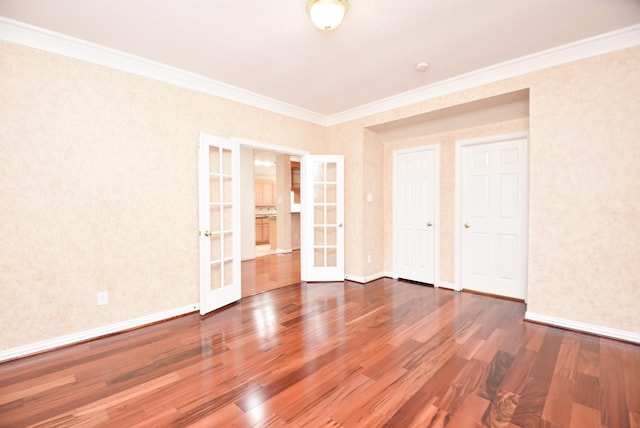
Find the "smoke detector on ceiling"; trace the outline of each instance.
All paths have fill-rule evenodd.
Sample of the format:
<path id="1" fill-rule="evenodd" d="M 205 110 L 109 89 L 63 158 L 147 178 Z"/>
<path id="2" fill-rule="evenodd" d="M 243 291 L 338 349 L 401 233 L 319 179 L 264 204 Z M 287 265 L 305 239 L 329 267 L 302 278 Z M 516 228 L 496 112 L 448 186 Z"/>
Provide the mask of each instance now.
<path id="1" fill-rule="evenodd" d="M 429 68 L 429 64 L 426 62 L 419 62 L 416 66 L 416 70 L 419 71 L 425 71 Z"/>

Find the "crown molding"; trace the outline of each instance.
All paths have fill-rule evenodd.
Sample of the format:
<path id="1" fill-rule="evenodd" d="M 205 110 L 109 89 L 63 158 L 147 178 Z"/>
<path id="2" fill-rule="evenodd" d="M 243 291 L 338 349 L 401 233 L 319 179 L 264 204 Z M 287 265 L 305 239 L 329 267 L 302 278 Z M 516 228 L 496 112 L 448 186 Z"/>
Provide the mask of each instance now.
<path id="1" fill-rule="evenodd" d="M 0 17 L 0 40 L 6 41 L 57 54 L 130 73 L 201 92 L 305 121 L 326 126 L 326 116 L 307 110 L 237 87 L 181 69 L 143 58 L 83 40 L 3 17 Z"/>
<path id="2" fill-rule="evenodd" d="M 10 42 L 112 68 L 190 89 L 323 126 L 331 126 L 414 104 L 448 94 L 574 61 L 618 50 L 640 45 L 640 24 L 607 33 L 491 66 L 386 98 L 332 115 L 323 115 L 187 71 L 48 30 L 0 16 L 0 39 Z"/>
<path id="3" fill-rule="evenodd" d="M 610 32 L 511 60 L 428 85 L 335 114 L 327 117 L 327 126 L 331 126 L 414 104 L 456 92 L 491 83 L 524 74 L 591 57 L 623 49 L 640 45 L 640 24 Z"/>

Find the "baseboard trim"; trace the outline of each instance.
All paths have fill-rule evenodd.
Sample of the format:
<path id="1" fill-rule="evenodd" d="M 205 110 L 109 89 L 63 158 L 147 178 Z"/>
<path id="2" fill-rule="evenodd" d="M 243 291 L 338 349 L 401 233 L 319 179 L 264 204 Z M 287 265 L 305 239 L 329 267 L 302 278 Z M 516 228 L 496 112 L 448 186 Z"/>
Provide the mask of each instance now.
<path id="1" fill-rule="evenodd" d="M 611 338 L 634 343 L 640 344 L 640 334 L 628 331 L 609 328 L 591 324 L 536 313 L 527 311 L 524 317 L 525 320 L 573 330 Z"/>
<path id="2" fill-rule="evenodd" d="M 361 283 L 363 284 L 385 277 L 385 274 L 382 272 L 380 272 L 375 274 L 364 277 L 357 276 L 353 275 L 345 275 L 345 280 Z"/>
<path id="3" fill-rule="evenodd" d="M 1 351 L 0 352 L 0 362 L 16 359 L 70 345 L 129 330 L 162 321 L 194 312 L 199 310 L 199 304 L 193 304 L 125 321 L 107 325 L 93 329 L 79 332 L 35 343 Z"/>
<path id="4" fill-rule="evenodd" d="M 448 289 L 455 291 L 456 291 L 455 285 L 447 282 L 444 282 L 440 281 L 436 287 Z"/>

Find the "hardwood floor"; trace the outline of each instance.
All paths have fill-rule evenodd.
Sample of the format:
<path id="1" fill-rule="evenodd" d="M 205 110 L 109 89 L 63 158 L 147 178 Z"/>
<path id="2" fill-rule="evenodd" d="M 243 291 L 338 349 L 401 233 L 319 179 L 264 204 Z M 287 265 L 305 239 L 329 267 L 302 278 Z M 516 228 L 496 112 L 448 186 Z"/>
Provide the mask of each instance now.
<path id="1" fill-rule="evenodd" d="M 0 427 L 48 426 L 108 426 L 323 427 L 524 427 L 640 427 L 640 346 L 523 322 L 524 304 L 385 279 L 365 285 L 346 283 L 298 284 L 252 296 L 205 317 L 193 314 L 129 332 L 0 365 Z"/>
<path id="2" fill-rule="evenodd" d="M 300 251 L 294 251 L 290 253 L 266 255 L 242 262 L 242 297 L 252 296 L 259 293 L 276 289 L 285 286 L 300 282 Z"/>

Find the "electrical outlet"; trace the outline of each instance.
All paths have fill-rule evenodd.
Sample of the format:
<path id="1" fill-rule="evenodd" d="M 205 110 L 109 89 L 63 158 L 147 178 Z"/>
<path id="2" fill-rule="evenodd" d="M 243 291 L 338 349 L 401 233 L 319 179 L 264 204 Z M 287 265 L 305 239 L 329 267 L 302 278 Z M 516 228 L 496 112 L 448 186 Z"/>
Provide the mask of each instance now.
<path id="1" fill-rule="evenodd" d="M 108 303 L 108 292 L 106 291 L 101 291 L 97 293 L 97 305 L 100 306 L 107 305 Z"/>
<path id="2" fill-rule="evenodd" d="M 372 255 L 368 255 L 367 260 L 370 265 L 372 262 Z"/>

